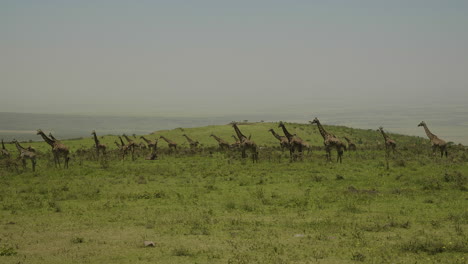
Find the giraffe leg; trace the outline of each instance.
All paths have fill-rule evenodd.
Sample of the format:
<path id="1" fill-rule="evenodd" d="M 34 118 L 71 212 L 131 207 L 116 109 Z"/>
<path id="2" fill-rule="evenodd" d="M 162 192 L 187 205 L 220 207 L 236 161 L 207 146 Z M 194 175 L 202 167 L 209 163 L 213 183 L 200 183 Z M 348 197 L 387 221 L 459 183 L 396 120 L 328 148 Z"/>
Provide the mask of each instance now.
<path id="1" fill-rule="evenodd" d="M 302 145 L 299 145 L 298 148 L 298 153 L 299 159 L 301 159 L 302 161 L 303 155 L 302 157 L 303 152 Z"/>
<path id="2" fill-rule="evenodd" d="M 331 151 L 327 146 L 326 151 L 326 157 L 327 161 L 331 161 Z"/>
<path id="3" fill-rule="evenodd" d="M 432 147 L 433 154 L 435 157 L 436 153 L 436 148 L 437 148 L 434 144 Z"/>
<path id="4" fill-rule="evenodd" d="M 26 169 L 26 161 L 23 157 L 22 160 L 23 169 Z"/>
<path id="5" fill-rule="evenodd" d="M 337 164 L 339 160 L 340 165 L 342 163 L 342 159 L 343 151 L 341 148 L 338 148 L 337 151 Z"/>
<path id="6" fill-rule="evenodd" d="M 54 161 L 56 169 L 58 164 L 58 168 L 61 168 L 60 161 L 57 153 L 55 151 L 54 154 Z"/>
<path id="7" fill-rule="evenodd" d="M 34 159 L 31 160 L 32 164 L 32 171 L 35 172 L 36 160 Z"/>
<path id="8" fill-rule="evenodd" d="M 57 167 L 56 156 L 54 152 L 53 154 L 54 166 L 56 169 Z"/>

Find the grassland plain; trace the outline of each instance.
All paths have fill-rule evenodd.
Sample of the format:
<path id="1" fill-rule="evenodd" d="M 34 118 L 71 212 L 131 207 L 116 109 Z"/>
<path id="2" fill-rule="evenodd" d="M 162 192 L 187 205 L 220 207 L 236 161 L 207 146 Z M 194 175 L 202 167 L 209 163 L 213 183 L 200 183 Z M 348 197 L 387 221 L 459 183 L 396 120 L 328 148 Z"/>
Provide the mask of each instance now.
<path id="1" fill-rule="evenodd" d="M 40 152 L 36 173 L 19 168 L 19 172 L 5 168 L 6 161 L 1 159 L 0 182 L 0 263 L 467 263 L 468 243 L 467 228 L 468 152 L 463 146 L 450 146 L 448 159 L 431 156 L 428 139 L 390 134 L 397 141 L 399 152 L 390 157 L 388 170 L 384 151 L 376 142 L 382 142 L 382 136 L 376 131 L 334 126 L 324 126 L 339 137 L 348 136 L 357 143 L 358 152 L 346 152 L 342 164 L 326 163 L 321 138 L 315 126 L 287 123 L 288 129 L 316 147 L 300 161 L 289 163 L 288 153 L 280 151 L 278 142 L 267 130 L 271 128 L 277 129 L 277 123 L 250 123 L 239 125 L 240 129 L 260 146 L 260 162 L 256 164 L 240 159 L 240 153 L 233 151 L 217 151 L 216 141 L 208 136 L 213 132 L 227 140 L 235 133 L 230 125 L 158 131 L 146 137 L 153 139 L 163 135 L 180 143 L 185 142 L 184 133 L 201 142 L 203 148 L 196 152 L 188 151 L 188 144 L 183 144 L 175 154 L 168 151 L 165 142 L 160 141 L 161 153 L 156 161 L 147 161 L 140 156 L 134 161 L 120 161 L 117 154 L 111 152 L 105 161 L 92 161 L 92 155 L 81 157 L 76 154 L 79 149 L 92 147 L 92 139 L 62 140 L 73 152 L 69 170 L 54 169 L 49 146 L 42 142 L 29 143 Z M 115 136 L 106 135 L 99 140 L 112 148 Z M 155 248 L 143 247 L 145 239 L 156 242 Z M 7 147 L 15 156 L 17 151 L 8 143 Z"/>

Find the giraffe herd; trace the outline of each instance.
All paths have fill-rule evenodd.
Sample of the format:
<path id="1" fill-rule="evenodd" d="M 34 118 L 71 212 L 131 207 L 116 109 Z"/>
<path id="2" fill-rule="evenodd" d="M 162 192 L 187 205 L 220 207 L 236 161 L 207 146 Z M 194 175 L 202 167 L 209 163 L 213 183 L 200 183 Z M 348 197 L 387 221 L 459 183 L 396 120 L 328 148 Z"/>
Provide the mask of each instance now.
<path id="1" fill-rule="evenodd" d="M 164 140 L 168 145 L 170 152 L 176 151 L 178 144 L 174 141 L 162 135 L 153 141 L 141 136 L 140 137 L 146 144 L 136 142 L 125 134 L 118 136 L 120 143 L 117 141 L 114 142 L 123 162 L 126 156 L 131 155 L 132 162 L 135 158 L 134 155 L 136 148 L 148 148 L 150 152 L 145 159 L 148 160 L 154 160 L 158 158 L 157 151 L 158 138 Z M 236 140 L 232 144 L 218 136 L 214 134 L 209 135 L 217 141 L 220 150 L 238 149 L 241 153 L 241 157 L 246 158 L 249 154 L 253 163 L 258 162 L 259 151 L 259 147 L 251 138 L 244 135 L 235 121 L 230 124 L 236 134 L 231 136 Z M 318 130 L 323 139 L 323 143 L 326 155 L 326 160 L 331 162 L 331 152 L 334 148 L 337 153 L 337 157 L 336 162 L 342 163 L 342 157 L 345 151 L 357 151 L 356 144 L 347 136 L 342 137 L 348 142 L 346 144 L 333 134 L 329 132 L 323 127 L 318 118 L 316 118 L 308 123 L 312 125 L 317 125 Z M 282 129 L 284 136 L 279 134 L 272 128 L 268 130 L 279 142 L 281 151 L 288 150 L 291 162 L 302 158 L 304 150 L 310 150 L 310 144 L 295 134 L 291 134 L 286 127 L 285 123 L 279 121 L 278 128 Z M 55 167 L 61 167 L 61 160 L 63 159 L 64 168 L 68 168 L 69 156 L 69 148 L 51 134 L 47 135 L 39 128 L 36 134 L 41 136 L 46 143 L 51 146 Z M 418 126 L 423 128 L 432 145 L 433 155 L 438 149 L 440 152 L 440 157 L 448 156 L 447 149 L 447 142 L 441 139 L 430 131 L 423 120 Z M 14 140 L 12 142 L 16 147 L 19 153 L 19 158 L 26 169 L 27 160 L 30 160 L 32 165 L 32 171 L 35 171 L 36 163 L 36 150 L 30 147 L 26 148 L 22 147 L 18 141 Z M 386 134 L 382 126 L 377 129 L 382 134 L 384 141 L 386 155 L 395 154 L 397 143 Z M 99 141 L 95 130 L 90 134 L 93 136 L 95 153 L 97 159 L 106 157 L 107 146 Z M 183 134 L 192 150 L 197 149 L 200 145 L 199 141 L 193 139 L 187 135 Z M 3 139 L 1 139 L 1 157 L 10 159 L 11 154 L 5 147 Z M 127 143 L 121 138 L 124 137 Z"/>

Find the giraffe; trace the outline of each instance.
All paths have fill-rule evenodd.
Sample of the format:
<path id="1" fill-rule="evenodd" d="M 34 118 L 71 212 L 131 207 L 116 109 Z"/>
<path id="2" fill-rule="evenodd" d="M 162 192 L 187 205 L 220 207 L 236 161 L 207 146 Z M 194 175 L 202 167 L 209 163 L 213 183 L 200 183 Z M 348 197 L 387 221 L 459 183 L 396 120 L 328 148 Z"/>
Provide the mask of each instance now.
<path id="1" fill-rule="evenodd" d="M 36 149 L 34 147 L 30 146 L 29 146 L 25 148 L 26 150 L 36 153 Z M 3 145 L 3 142 L 2 143 Z"/>
<path id="2" fill-rule="evenodd" d="M 290 146 L 288 138 L 286 136 L 282 136 L 276 133 L 273 129 L 270 129 L 267 131 L 271 132 L 274 137 L 280 141 L 281 150 L 284 151 L 285 148 L 288 149 L 290 148 Z"/>
<path id="3" fill-rule="evenodd" d="M 251 153 L 252 155 L 252 159 L 253 163 L 258 162 L 258 152 L 256 143 L 248 138 L 244 135 L 242 133 L 235 122 L 233 122 L 232 125 L 239 139 L 242 152 L 242 158 L 246 158 L 247 157 L 246 152 L 248 149 Z"/>
<path id="4" fill-rule="evenodd" d="M 99 160 L 99 153 L 102 152 L 102 155 L 105 156 L 106 154 L 106 150 L 107 146 L 103 144 L 100 143 L 97 137 L 95 130 L 93 130 L 91 134 L 92 134 L 94 139 L 96 151 L 97 157 Z"/>
<path id="5" fill-rule="evenodd" d="M 387 155 L 389 154 L 390 150 L 392 150 L 394 155 L 396 148 L 396 141 L 395 141 L 392 139 L 384 132 L 383 127 L 379 127 L 379 129 L 378 129 L 381 133 L 385 141 L 385 146 Z"/>
<path id="6" fill-rule="evenodd" d="M 190 148 L 197 148 L 199 144 L 199 143 L 200 142 L 193 140 L 185 134 L 182 135 L 186 138 L 190 145 Z"/>
<path id="7" fill-rule="evenodd" d="M 149 140 L 144 137 L 145 136 L 140 136 L 140 138 L 144 140 L 147 144 L 148 148 L 152 149 L 153 148 L 155 147 L 153 146 L 157 144 L 157 139 L 154 141 Z"/>
<path id="8" fill-rule="evenodd" d="M 127 138 L 124 133 L 124 137 L 126 137 L 129 142 L 128 144 L 125 144 L 121 136 L 118 136 L 119 139 L 121 143 L 120 148 L 121 153 L 122 157 L 122 162 L 125 158 L 129 151 L 131 153 L 132 161 L 134 161 L 134 153 L 136 144 L 132 141 Z"/>
<path id="9" fill-rule="evenodd" d="M 306 150 L 307 150 L 307 154 L 309 154 L 311 150 L 311 147 L 309 143 L 301 139 L 301 147 L 303 151 Z M 296 137 L 298 136 L 296 134 L 292 134 Z M 300 139 L 299 136 L 298 138 Z"/>
<path id="10" fill-rule="evenodd" d="M 286 128 L 284 123 L 281 120 L 278 126 L 278 127 L 282 128 L 283 132 L 288 140 L 289 144 L 290 155 L 290 159 L 291 161 L 296 158 L 295 154 L 296 150 L 300 156 L 302 156 L 303 146 L 303 140 L 299 137 L 290 133 L 289 132 Z"/>
<path id="11" fill-rule="evenodd" d="M 151 149 L 151 153 L 144 159 L 148 160 L 153 160 L 157 159 L 157 148 L 158 140 L 157 138 L 151 146 L 150 149 Z M 148 146 L 150 146 L 149 143 Z"/>
<path id="12" fill-rule="evenodd" d="M 27 149 L 22 147 L 16 139 L 14 139 L 13 142 L 18 150 L 20 154 L 20 157 L 22 161 L 23 167 L 25 170 L 26 166 L 26 161 L 27 159 L 31 160 L 32 165 L 32 169 L 33 173 L 35 171 L 36 161 L 36 155 L 35 153 L 30 151 Z"/>
<path id="13" fill-rule="evenodd" d="M 231 136 L 234 138 L 234 141 L 235 139 L 234 143 L 230 144 L 230 147 L 233 148 L 239 148 L 241 143 L 239 139 L 234 135 Z"/>
<path id="14" fill-rule="evenodd" d="M 348 150 L 351 151 L 356 151 L 356 146 L 354 142 L 352 140 L 345 136 L 344 138 L 348 143 Z"/>
<path id="15" fill-rule="evenodd" d="M 4 157 L 8 158 L 10 157 L 10 153 L 8 151 L 5 147 L 3 139 L 1 139 L 2 148 L 1 151 L 1 155 Z"/>
<path id="16" fill-rule="evenodd" d="M 426 124 L 423 120 L 419 125 L 418 123 L 418 127 L 423 126 L 424 129 L 426 134 L 430 140 L 431 141 L 433 153 L 435 154 L 436 150 L 439 149 L 441 153 L 441 158 L 442 156 L 443 158 L 444 152 L 446 157 L 448 156 L 447 149 L 447 143 L 443 140 L 439 138 L 435 135 L 432 133 L 431 133 Z"/>
<path id="17" fill-rule="evenodd" d="M 44 140 L 44 141 L 52 147 L 52 154 L 53 152 L 55 166 L 57 167 L 57 164 L 60 168 L 60 156 L 64 156 L 64 167 L 68 169 L 68 163 L 70 158 L 68 157 L 69 153 L 69 151 L 68 147 L 63 144 L 59 141 L 57 140 L 53 140 L 47 137 L 44 132 L 40 129 L 37 130 L 37 135 L 40 135 Z"/>
<path id="18" fill-rule="evenodd" d="M 161 135 L 160 138 L 161 138 L 168 143 L 168 145 L 169 149 L 173 149 L 176 150 L 177 148 L 177 143 Z"/>
<path id="19" fill-rule="evenodd" d="M 315 117 L 313 121 L 309 121 L 310 124 L 317 124 L 319 131 L 322 136 L 324 140 L 324 144 L 327 156 L 327 160 L 331 161 L 331 150 L 332 148 L 336 148 L 337 152 L 337 162 L 343 163 L 342 162 L 343 149 L 346 150 L 346 145 L 342 142 L 334 135 L 326 131 L 321 124 L 317 117 Z"/>
<path id="20" fill-rule="evenodd" d="M 212 137 L 218 142 L 220 150 L 221 149 L 228 149 L 230 146 L 230 144 L 226 141 L 219 137 L 213 134 L 211 134 L 210 137 Z"/>

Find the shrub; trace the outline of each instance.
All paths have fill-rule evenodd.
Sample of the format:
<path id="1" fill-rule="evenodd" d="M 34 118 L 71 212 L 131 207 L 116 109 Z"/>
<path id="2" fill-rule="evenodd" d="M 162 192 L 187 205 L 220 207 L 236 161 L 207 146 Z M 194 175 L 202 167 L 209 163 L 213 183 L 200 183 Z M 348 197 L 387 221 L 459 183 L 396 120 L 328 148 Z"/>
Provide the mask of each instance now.
<path id="1" fill-rule="evenodd" d="M 72 242 L 70 243 L 77 244 L 84 243 L 84 238 L 80 237 L 73 237 L 70 241 Z"/>
<path id="2" fill-rule="evenodd" d="M 13 256 L 17 255 L 17 252 L 15 248 L 7 246 L 3 246 L 5 247 L 0 247 L 0 256 Z"/>
<path id="3" fill-rule="evenodd" d="M 190 250 L 184 247 L 180 247 L 175 249 L 172 252 L 173 255 L 176 256 L 191 256 L 194 254 L 190 252 Z"/>

